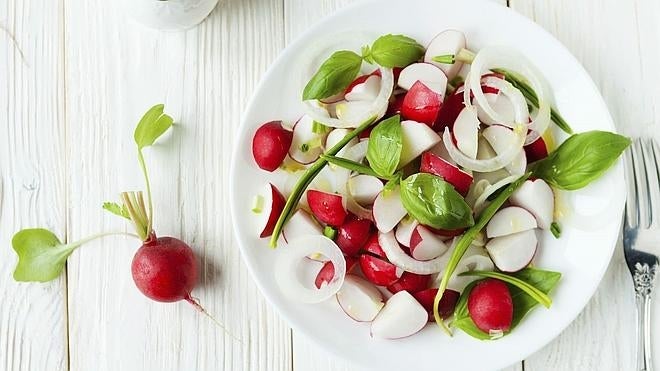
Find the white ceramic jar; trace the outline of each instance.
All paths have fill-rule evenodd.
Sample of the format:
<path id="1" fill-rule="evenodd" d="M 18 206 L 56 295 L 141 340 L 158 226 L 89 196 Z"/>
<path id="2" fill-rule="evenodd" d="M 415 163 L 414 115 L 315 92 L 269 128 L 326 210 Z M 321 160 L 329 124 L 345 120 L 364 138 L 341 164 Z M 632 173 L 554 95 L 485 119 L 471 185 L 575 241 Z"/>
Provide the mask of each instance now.
<path id="1" fill-rule="evenodd" d="M 127 14 L 139 22 L 147 26 L 158 29 L 167 30 L 180 30 L 189 28 L 196 25 L 206 18 L 215 7 L 219 0 L 123 0 L 123 6 Z"/>

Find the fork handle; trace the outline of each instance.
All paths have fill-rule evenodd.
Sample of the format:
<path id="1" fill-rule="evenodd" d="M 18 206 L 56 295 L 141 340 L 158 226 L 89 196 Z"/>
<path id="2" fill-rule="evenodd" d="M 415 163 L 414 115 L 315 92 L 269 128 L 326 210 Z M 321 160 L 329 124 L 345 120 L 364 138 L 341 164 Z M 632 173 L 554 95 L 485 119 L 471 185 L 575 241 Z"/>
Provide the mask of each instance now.
<path id="1" fill-rule="evenodd" d="M 636 298 L 637 328 L 637 366 L 636 370 L 641 371 L 653 371 L 652 362 L 651 331 L 651 293 L 643 294 L 637 293 Z"/>

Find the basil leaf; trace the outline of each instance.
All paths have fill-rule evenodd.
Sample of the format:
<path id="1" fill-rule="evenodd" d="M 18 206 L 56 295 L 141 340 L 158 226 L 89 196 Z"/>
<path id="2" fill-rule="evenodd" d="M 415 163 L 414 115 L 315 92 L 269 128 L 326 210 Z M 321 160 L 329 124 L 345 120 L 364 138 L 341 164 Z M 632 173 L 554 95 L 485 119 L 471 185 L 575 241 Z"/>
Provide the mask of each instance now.
<path id="1" fill-rule="evenodd" d="M 12 240 L 12 246 L 18 256 L 18 263 L 13 274 L 14 280 L 25 282 L 45 282 L 50 281 L 58 277 L 62 271 L 69 255 L 74 251 L 77 246 L 73 246 L 61 243 L 59 239 L 50 231 L 43 229 L 24 229 L 15 234 Z"/>
<path id="2" fill-rule="evenodd" d="M 136 128 L 134 134 L 134 139 L 139 150 L 152 145 L 156 140 L 172 126 L 174 120 L 168 115 L 163 113 L 164 109 L 164 104 L 157 104 L 147 111 L 141 119 Z"/>
<path id="3" fill-rule="evenodd" d="M 632 143 L 629 138 L 609 132 L 601 131 L 591 131 L 571 136 L 546 158 L 537 162 L 533 167 L 533 175 L 544 180 L 554 187 L 565 190 L 574 190 L 582 188 L 597 179 L 611 167 L 622 153 Z"/>
<path id="4" fill-rule="evenodd" d="M 338 93 L 346 89 L 359 73 L 362 62 L 362 57 L 354 52 L 348 51 L 337 51 L 330 56 L 321 66 L 304 88 L 302 98 L 304 100 L 321 99 L 329 97 Z"/>
<path id="5" fill-rule="evenodd" d="M 425 52 L 425 48 L 412 38 L 402 35 L 395 35 L 389 34 L 380 37 L 372 44 L 371 48 L 364 48 L 363 55 L 367 61 L 374 62 L 381 66 L 390 68 L 397 67 L 404 67 L 422 58 Z"/>
<path id="6" fill-rule="evenodd" d="M 401 182 L 401 200 L 408 213 L 422 224 L 438 229 L 451 230 L 473 226 L 474 222 L 471 208 L 453 186 L 437 176 L 425 173 L 418 173 L 410 176 Z"/>
<path id="7" fill-rule="evenodd" d="M 403 146 L 402 131 L 399 114 L 383 121 L 373 128 L 370 134 L 366 156 L 372 169 L 379 175 L 383 177 L 388 177 L 392 176 L 398 167 Z"/>
<path id="8" fill-rule="evenodd" d="M 124 205 L 120 205 L 116 203 L 112 202 L 104 202 L 102 206 L 102 208 L 111 213 L 118 216 L 122 217 L 126 219 L 131 220 L 130 216 L 128 212 L 128 211 Z"/>

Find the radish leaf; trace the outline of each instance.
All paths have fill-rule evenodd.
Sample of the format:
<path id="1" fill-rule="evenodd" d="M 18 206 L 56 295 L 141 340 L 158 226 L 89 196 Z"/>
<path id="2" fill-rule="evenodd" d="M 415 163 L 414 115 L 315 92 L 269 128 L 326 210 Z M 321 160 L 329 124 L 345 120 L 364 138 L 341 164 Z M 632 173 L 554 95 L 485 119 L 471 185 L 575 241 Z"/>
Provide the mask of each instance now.
<path id="1" fill-rule="evenodd" d="M 168 115 L 163 113 L 164 109 L 164 104 L 159 104 L 154 106 L 145 113 L 136 127 L 134 134 L 134 139 L 139 150 L 152 145 L 156 140 L 172 126 L 174 120 Z"/>
<path id="2" fill-rule="evenodd" d="M 130 216 L 127 210 L 124 205 L 120 205 L 116 203 L 112 202 L 104 202 L 102 208 L 109 212 L 113 214 L 130 220 Z"/>
<path id="3" fill-rule="evenodd" d="M 381 66 L 390 68 L 397 67 L 404 67 L 422 58 L 425 52 L 425 48 L 412 38 L 402 35 L 395 35 L 390 34 L 379 37 L 370 48 L 366 47 L 362 49 L 363 56 L 367 61 L 376 63 Z"/>
<path id="4" fill-rule="evenodd" d="M 396 115 L 381 122 L 371 131 L 368 144 L 367 154 L 366 156 L 372 169 L 381 177 L 387 178 L 391 177 L 399 165 L 402 150 L 403 146 L 402 131 L 399 115 Z"/>
<path id="5" fill-rule="evenodd" d="M 19 258 L 18 263 L 13 274 L 14 280 L 24 282 L 45 282 L 50 281 L 58 277 L 62 271 L 68 257 L 78 245 L 72 245 L 62 244 L 58 238 L 51 232 L 45 229 L 25 229 L 16 233 L 12 240 L 12 246 Z"/>
<path id="6" fill-rule="evenodd" d="M 362 62 L 362 57 L 351 51 L 336 51 L 320 66 L 318 70 L 304 88 L 302 98 L 304 100 L 321 99 L 329 97 L 341 92 L 347 88 L 359 73 Z"/>

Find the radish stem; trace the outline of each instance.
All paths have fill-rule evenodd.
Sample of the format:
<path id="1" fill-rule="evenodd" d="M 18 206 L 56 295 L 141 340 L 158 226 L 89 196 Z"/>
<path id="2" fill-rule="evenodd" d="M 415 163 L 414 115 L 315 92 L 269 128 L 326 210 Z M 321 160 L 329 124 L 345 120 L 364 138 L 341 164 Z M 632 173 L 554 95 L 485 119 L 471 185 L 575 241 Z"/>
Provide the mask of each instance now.
<path id="1" fill-rule="evenodd" d="M 120 235 L 134 237 L 140 239 L 138 235 L 130 233 L 122 232 L 105 232 L 103 233 L 98 233 L 80 240 L 72 242 L 65 244 L 69 247 L 76 248 L 95 239 L 116 235 Z"/>
<path id="2" fill-rule="evenodd" d="M 149 235 L 152 229 L 153 223 L 153 210 L 152 197 L 149 178 L 144 158 L 141 149 L 138 149 L 138 160 L 145 179 L 146 188 L 147 192 L 148 210 L 148 216 L 147 235 Z"/>

